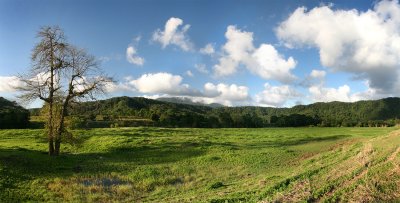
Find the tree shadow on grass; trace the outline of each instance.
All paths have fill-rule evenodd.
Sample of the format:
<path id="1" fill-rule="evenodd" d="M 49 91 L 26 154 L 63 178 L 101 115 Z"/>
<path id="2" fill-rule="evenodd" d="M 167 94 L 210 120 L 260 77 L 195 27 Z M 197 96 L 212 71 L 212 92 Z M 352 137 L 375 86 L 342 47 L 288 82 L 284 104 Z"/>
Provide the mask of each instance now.
<path id="1" fill-rule="evenodd" d="M 331 141 L 339 140 L 351 137 L 351 135 L 329 135 L 331 136 L 315 137 L 305 137 L 307 138 L 301 137 L 297 138 L 297 137 L 285 139 L 278 139 L 273 141 L 269 141 L 262 143 L 258 144 L 258 146 L 262 145 L 266 146 L 277 147 L 285 147 L 299 145 L 316 142 L 320 142 Z"/>
<path id="2" fill-rule="evenodd" d="M 103 153 L 84 153 L 74 154 L 66 152 L 57 157 L 51 157 L 47 155 L 47 152 L 22 148 L 13 148 L 9 149 L 0 148 L 0 171 L 9 173 L 8 177 L 15 177 L 17 182 L 21 177 L 23 180 L 40 177 L 66 177 L 77 173 L 100 174 L 105 174 L 115 172 L 123 171 L 124 167 L 131 168 L 141 165 L 153 165 L 176 162 L 194 157 L 201 156 L 205 151 L 195 147 L 187 147 L 183 148 L 177 147 L 171 147 L 171 145 L 166 144 L 162 146 L 121 147 L 111 149 Z M 0 180 L 5 177 L 0 174 Z M 0 188 L 2 187 L 0 182 Z"/>
<path id="3" fill-rule="evenodd" d="M 205 151 L 194 146 L 180 147 L 166 143 L 158 145 L 134 147 L 117 147 L 101 153 L 84 153 L 74 154 L 66 152 L 56 157 L 51 157 L 44 151 L 21 148 L 0 148 L 0 202 L 19 202 L 29 200 L 30 198 L 29 194 L 23 189 L 30 181 L 39 179 L 42 181 L 47 180 L 51 181 L 56 178 L 60 178 L 64 181 L 76 175 L 79 177 L 99 177 L 101 181 L 121 182 L 120 180 L 109 178 L 107 174 L 119 173 L 123 174 L 132 171 L 137 167 L 143 165 L 149 165 L 155 171 L 159 164 L 163 164 L 172 163 L 203 155 Z M 87 181 L 99 181 L 95 178 L 97 180 L 84 180 Z"/>
<path id="4" fill-rule="evenodd" d="M 45 151 L 34 150 L 23 148 L 0 148 L 0 193 L 4 192 L 6 189 L 17 188 L 26 181 L 37 179 L 39 178 L 51 180 L 55 178 L 67 179 L 79 173 L 84 177 L 101 177 L 105 174 L 130 172 L 136 167 L 144 165 L 155 166 L 161 164 L 173 163 L 192 158 L 204 155 L 208 149 L 215 147 L 225 148 L 235 150 L 274 147 L 284 147 L 298 145 L 315 142 L 334 141 L 351 137 L 350 135 L 332 135 L 321 137 L 294 137 L 270 140 L 263 140 L 259 142 L 241 143 L 234 142 L 197 139 L 173 142 L 164 142 L 156 144 L 136 146 L 127 146 L 111 148 L 104 152 L 98 153 L 82 153 L 74 154 L 66 152 L 57 157 L 49 157 Z M 17 195 L 12 196 L 17 198 Z"/>
<path id="5" fill-rule="evenodd" d="M 246 142 L 213 141 L 201 140 L 181 142 L 180 144 L 184 146 L 197 146 L 201 148 L 215 147 L 219 147 L 236 150 L 241 149 L 247 149 L 275 147 L 286 147 L 306 144 L 311 143 L 320 142 L 333 141 L 345 139 L 351 137 L 351 135 L 329 135 L 331 136 L 315 137 L 289 137 L 291 138 L 285 137 L 279 138 L 279 137 L 269 140 L 263 140 L 255 142 L 250 142 L 246 143 Z"/>

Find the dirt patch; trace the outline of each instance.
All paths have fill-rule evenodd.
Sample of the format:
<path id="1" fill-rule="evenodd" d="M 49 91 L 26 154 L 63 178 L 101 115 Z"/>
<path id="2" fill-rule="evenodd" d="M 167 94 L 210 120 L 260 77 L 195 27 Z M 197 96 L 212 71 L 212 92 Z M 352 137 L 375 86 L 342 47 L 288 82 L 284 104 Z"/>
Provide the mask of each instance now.
<path id="1" fill-rule="evenodd" d="M 109 187 L 121 185 L 125 185 L 129 184 L 129 182 L 121 180 L 117 178 L 104 178 L 100 179 L 86 179 L 81 182 L 84 186 L 92 186 L 94 185 L 98 186 Z"/>
<path id="2" fill-rule="evenodd" d="M 282 193 L 278 194 L 274 202 L 300 202 L 305 200 L 303 199 L 307 199 L 311 194 L 311 189 L 310 182 L 307 178 L 306 180 L 301 180 L 294 184 L 291 190 L 287 193 Z"/>
<path id="3" fill-rule="evenodd" d="M 397 147 L 395 151 L 388 157 L 387 161 L 391 161 L 390 162 L 394 160 L 399 152 L 400 152 L 400 147 Z M 397 164 L 396 166 L 398 166 Z"/>

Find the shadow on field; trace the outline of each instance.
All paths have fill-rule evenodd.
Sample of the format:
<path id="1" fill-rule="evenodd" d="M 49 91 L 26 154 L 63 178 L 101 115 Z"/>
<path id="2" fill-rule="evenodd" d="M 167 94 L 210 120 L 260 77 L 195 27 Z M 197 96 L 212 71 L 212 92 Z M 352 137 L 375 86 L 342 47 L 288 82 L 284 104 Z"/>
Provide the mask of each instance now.
<path id="1" fill-rule="evenodd" d="M 212 141 L 190 142 L 180 143 L 183 145 L 190 145 L 206 147 L 222 147 L 230 149 L 251 148 L 256 148 L 279 147 L 286 147 L 305 144 L 310 143 L 317 142 L 334 141 L 343 139 L 351 137 L 351 135 L 329 135 L 331 136 L 317 137 L 290 137 L 274 138 L 270 140 L 266 140 L 255 142 L 248 142 L 250 143 L 242 142 L 235 143 L 229 142 L 218 142 Z"/>
<path id="2" fill-rule="evenodd" d="M 21 148 L 5 149 L 0 147 L 0 191 L 5 188 L 12 188 L 19 182 L 40 177 L 54 178 L 59 177 L 67 177 L 79 173 L 94 175 L 99 174 L 109 174 L 113 172 L 121 171 L 131 169 L 136 166 L 143 165 L 155 165 L 165 163 L 175 162 L 202 155 L 206 151 L 192 147 L 185 147 L 173 146 L 166 144 L 162 146 L 151 146 L 120 148 L 115 148 L 103 153 L 80 153 L 78 154 L 64 153 L 57 157 L 49 157 L 46 152 Z"/>
<path id="3" fill-rule="evenodd" d="M 218 147 L 233 150 L 237 150 L 249 148 L 284 147 L 316 142 L 333 141 L 350 137 L 350 135 L 330 135 L 332 136 L 314 137 L 287 137 L 277 138 L 255 142 L 238 142 L 234 141 L 230 142 L 221 142 L 214 140 L 210 140 L 200 139 L 171 142 L 152 143 L 151 145 L 133 146 L 119 147 L 111 148 L 104 152 L 98 153 L 82 153 L 74 154 L 66 152 L 57 157 L 49 157 L 45 151 L 32 150 L 24 148 L 0 148 L 0 191 L 5 188 L 10 188 L 15 187 L 19 182 L 40 177 L 52 179 L 58 177 L 68 177 L 78 173 L 93 175 L 100 174 L 109 174 L 113 172 L 128 170 L 141 165 L 154 165 L 166 163 L 172 163 L 204 155 L 208 149 Z"/>
<path id="4" fill-rule="evenodd" d="M 271 141 L 264 144 L 275 147 L 282 147 L 298 145 L 305 144 L 309 143 L 316 142 L 333 141 L 346 138 L 351 137 L 351 135 L 329 135 L 331 136 L 317 137 L 309 137 L 303 138 L 305 137 L 300 138 L 296 138 L 296 137 L 289 139 L 280 139 L 273 141 Z"/>

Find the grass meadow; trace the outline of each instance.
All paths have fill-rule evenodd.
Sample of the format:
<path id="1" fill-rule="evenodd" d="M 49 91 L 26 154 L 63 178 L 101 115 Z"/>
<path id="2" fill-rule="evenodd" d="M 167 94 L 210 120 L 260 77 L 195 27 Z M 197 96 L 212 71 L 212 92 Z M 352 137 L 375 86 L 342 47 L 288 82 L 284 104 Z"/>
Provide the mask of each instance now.
<path id="1" fill-rule="evenodd" d="M 235 202 L 314 201 L 319 202 L 344 201 L 390 201 L 400 198 L 400 175 L 399 160 L 400 131 L 396 128 L 282 128 L 248 129 L 119 128 L 72 131 L 75 137 L 74 145 L 63 143 L 62 154 L 58 157 L 48 157 L 47 152 L 47 145 L 43 130 L 0 130 L 0 202 L 37 201 L 62 202 Z"/>

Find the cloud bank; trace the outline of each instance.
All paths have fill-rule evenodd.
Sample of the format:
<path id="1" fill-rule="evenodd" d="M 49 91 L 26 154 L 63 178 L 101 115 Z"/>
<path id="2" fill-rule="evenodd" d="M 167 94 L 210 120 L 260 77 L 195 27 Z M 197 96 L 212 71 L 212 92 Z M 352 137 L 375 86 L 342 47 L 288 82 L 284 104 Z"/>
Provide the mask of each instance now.
<path id="1" fill-rule="evenodd" d="M 399 77 L 400 59 L 400 6 L 398 1 L 381 1 L 376 4 L 372 10 L 361 12 L 354 9 L 350 10 L 336 10 L 329 6 L 322 6 L 314 8 L 308 11 L 304 6 L 297 9 L 283 22 L 277 27 L 276 32 L 279 39 L 289 48 L 316 47 L 319 51 L 319 55 L 322 65 L 328 67 L 333 70 L 347 72 L 353 74 L 355 78 L 360 79 L 367 80 L 370 87 L 379 93 L 389 93 L 394 92 Z M 343 85 L 339 93 L 344 94 L 348 88 Z"/>

